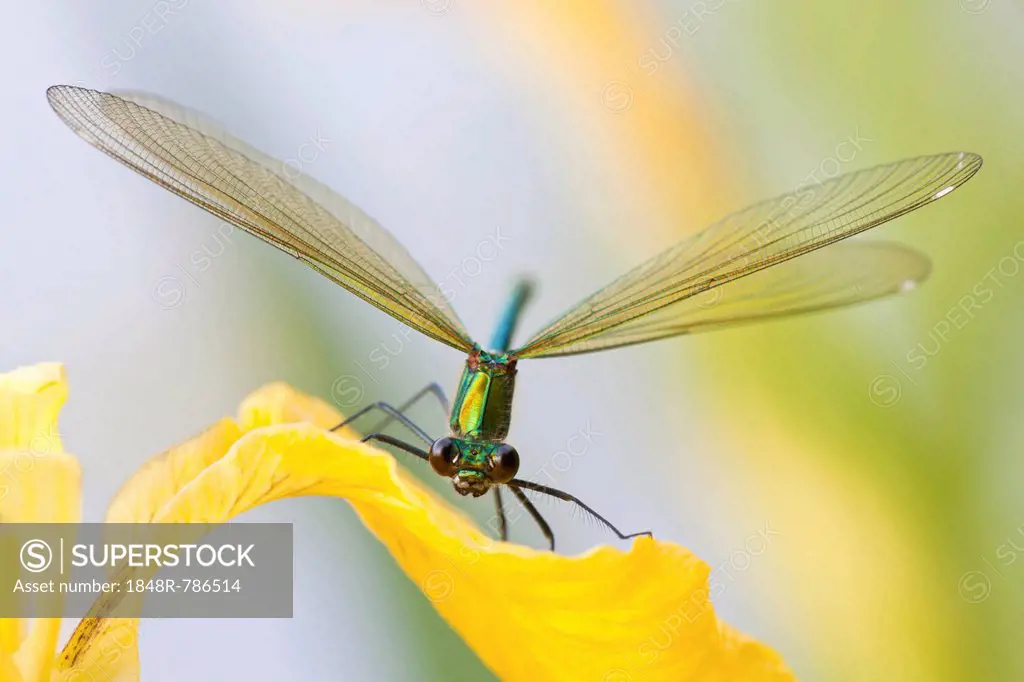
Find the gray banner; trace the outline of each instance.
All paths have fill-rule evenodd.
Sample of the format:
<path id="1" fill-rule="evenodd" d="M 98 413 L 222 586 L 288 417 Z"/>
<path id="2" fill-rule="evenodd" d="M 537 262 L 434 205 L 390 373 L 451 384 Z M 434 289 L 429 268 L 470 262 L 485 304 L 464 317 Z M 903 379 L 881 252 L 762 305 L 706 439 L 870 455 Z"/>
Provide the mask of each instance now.
<path id="1" fill-rule="evenodd" d="M 234 523 L 215 526 L 202 524 L 0 524 L 0 618 L 154 617 L 159 618 L 291 618 L 293 611 L 293 536 L 291 524 Z"/>

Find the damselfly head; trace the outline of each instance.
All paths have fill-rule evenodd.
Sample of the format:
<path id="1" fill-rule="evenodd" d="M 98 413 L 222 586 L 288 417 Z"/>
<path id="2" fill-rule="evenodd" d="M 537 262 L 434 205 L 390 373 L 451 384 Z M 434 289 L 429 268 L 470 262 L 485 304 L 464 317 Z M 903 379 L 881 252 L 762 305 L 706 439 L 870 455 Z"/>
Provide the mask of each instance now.
<path id="1" fill-rule="evenodd" d="M 459 471 L 456 475 L 452 477 L 452 482 L 455 489 L 460 495 L 471 495 L 474 497 L 479 497 L 488 491 L 492 485 L 490 480 L 482 472 L 468 469 L 464 469 Z"/>
<path id="2" fill-rule="evenodd" d="M 457 438 L 445 437 L 437 440 L 432 444 L 428 457 L 429 462 L 434 471 L 440 475 L 451 478 L 456 491 L 462 495 L 472 495 L 476 497 L 483 494 L 493 485 L 507 483 L 515 477 L 519 467 L 519 456 L 514 447 L 504 443 L 470 441 Z"/>

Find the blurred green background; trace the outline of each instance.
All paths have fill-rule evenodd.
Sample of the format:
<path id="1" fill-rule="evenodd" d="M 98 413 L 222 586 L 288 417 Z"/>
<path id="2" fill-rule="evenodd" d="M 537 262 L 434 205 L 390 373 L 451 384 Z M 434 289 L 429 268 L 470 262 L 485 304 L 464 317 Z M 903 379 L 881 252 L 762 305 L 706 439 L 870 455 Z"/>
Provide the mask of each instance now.
<path id="1" fill-rule="evenodd" d="M 244 139 L 341 191 L 388 227 L 438 281 L 457 282 L 454 304 L 476 337 L 486 339 L 511 281 L 532 272 L 543 287 L 523 326 L 526 333 L 644 258 L 732 210 L 819 177 L 919 154 L 966 148 L 986 157 L 981 173 L 948 199 L 867 235 L 911 243 L 934 259 L 933 278 L 918 291 L 871 306 L 588 356 L 522 364 L 511 440 L 524 456 L 523 472 L 543 470 L 625 528 L 647 527 L 692 549 L 712 566 L 723 617 L 780 650 L 803 680 L 1021 680 L 1024 619 L 1024 497 L 1020 494 L 1023 303 L 1024 6 L 1012 0 L 810 2 L 737 0 L 520 2 L 296 0 L 290 3 L 115 0 L 100 7 L 50 1 L 18 4 L 0 28 L 5 73 L 2 286 L 6 316 L 0 348 L 4 368 L 55 358 L 68 363 L 72 392 L 62 429 L 67 447 L 84 461 L 87 519 L 98 519 L 119 483 L 144 460 L 233 410 L 248 391 L 279 378 L 350 410 L 373 399 L 398 401 L 433 379 L 452 390 L 462 358 L 414 334 L 285 258 L 122 169 L 75 139 L 49 111 L 43 93 L 50 83 L 150 90 L 206 112 Z M 477 680 L 491 677 L 341 502 L 280 503 L 251 516 L 296 522 L 296 618 L 290 621 L 152 621 L 142 630 L 145 679 Z M 566 553 L 610 540 L 554 504 L 546 508 Z M 568 439 L 583 429 L 593 435 L 583 455 L 565 460 Z M 444 429 L 444 416 L 427 404 L 416 415 L 433 432 Z M 529 524 L 513 525 L 516 540 L 541 543 Z M 490 503 L 457 501 L 483 521 Z M 770 538 L 757 556 L 745 549 L 756 536 Z"/>

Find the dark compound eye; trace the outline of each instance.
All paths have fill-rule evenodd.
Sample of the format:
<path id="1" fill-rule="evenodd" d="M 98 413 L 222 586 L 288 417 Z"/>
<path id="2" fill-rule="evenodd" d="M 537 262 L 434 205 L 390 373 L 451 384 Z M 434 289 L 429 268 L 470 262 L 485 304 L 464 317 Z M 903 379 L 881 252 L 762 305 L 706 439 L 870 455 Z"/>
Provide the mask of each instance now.
<path id="1" fill-rule="evenodd" d="M 492 457 L 490 475 L 491 480 L 497 483 L 506 483 L 514 478 L 518 470 L 520 463 L 519 455 L 515 448 L 507 444 L 502 444 L 495 451 Z"/>
<path id="2" fill-rule="evenodd" d="M 428 457 L 428 461 L 435 472 L 442 476 L 449 477 L 454 476 L 457 471 L 457 462 L 459 458 L 459 452 L 454 440 L 448 437 L 437 439 L 432 445 Z"/>

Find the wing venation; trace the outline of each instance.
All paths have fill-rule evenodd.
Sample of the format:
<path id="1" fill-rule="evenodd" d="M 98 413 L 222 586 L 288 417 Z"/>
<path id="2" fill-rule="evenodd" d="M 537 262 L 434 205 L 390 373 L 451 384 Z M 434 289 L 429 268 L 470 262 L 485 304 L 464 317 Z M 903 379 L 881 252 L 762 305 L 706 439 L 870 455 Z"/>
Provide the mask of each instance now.
<path id="1" fill-rule="evenodd" d="M 980 156 L 965 151 L 914 158 L 843 175 L 754 205 L 729 216 L 635 268 L 596 293 L 539 331 L 516 353 L 523 358 L 586 352 L 662 338 L 712 324 L 719 325 L 782 314 L 771 287 L 778 284 L 770 276 L 737 288 L 730 284 L 795 258 L 804 259 L 807 254 L 881 224 L 941 198 L 973 176 L 983 163 Z M 698 314 L 680 302 L 720 290 L 727 301 L 731 294 L 749 302 L 743 315 L 736 308 L 729 319 Z M 801 305 L 789 304 L 780 309 L 798 312 L 854 302 L 850 296 L 841 296 L 827 306 L 809 299 Z M 828 273 L 819 268 L 816 272 L 824 281 L 818 286 L 803 287 L 806 296 L 819 296 L 831 290 Z M 906 274 L 898 270 L 881 274 L 895 278 L 895 284 Z M 854 275 L 833 259 L 846 281 Z M 759 298 L 755 285 L 771 284 Z M 790 276 L 784 272 L 777 275 L 780 283 Z M 887 288 L 889 282 L 878 282 L 879 291 Z M 786 295 L 797 296 L 797 289 Z"/>
<path id="2" fill-rule="evenodd" d="M 61 119 L 86 141 L 127 166 L 205 210 L 287 252 L 371 304 L 430 337 L 466 352 L 475 346 L 438 286 L 384 227 L 339 194 L 230 135 L 199 114 L 147 93 L 106 93 L 70 86 L 53 86 L 47 92 L 49 102 Z"/>

